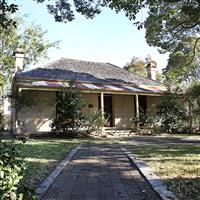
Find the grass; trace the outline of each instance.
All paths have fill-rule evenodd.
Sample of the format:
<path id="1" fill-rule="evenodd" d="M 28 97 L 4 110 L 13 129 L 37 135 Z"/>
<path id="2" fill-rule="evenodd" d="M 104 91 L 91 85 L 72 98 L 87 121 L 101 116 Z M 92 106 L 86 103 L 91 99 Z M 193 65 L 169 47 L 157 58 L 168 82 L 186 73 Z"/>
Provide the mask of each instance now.
<path id="1" fill-rule="evenodd" d="M 100 139 L 96 140 L 92 139 L 38 139 L 36 140 L 30 140 L 25 143 L 25 145 L 22 145 L 21 150 L 21 157 L 25 160 L 26 166 L 25 176 L 24 177 L 22 181 L 25 185 L 30 187 L 32 188 L 36 188 L 39 182 L 44 178 L 51 173 L 56 166 L 66 155 L 72 148 L 81 143 L 81 144 L 86 143 L 90 144 L 91 143 L 95 144 L 106 143 L 113 143 L 118 142 L 114 140 Z M 17 143 L 19 143 L 18 140 Z"/>
<path id="2" fill-rule="evenodd" d="M 150 166 L 153 170 L 156 173 L 165 181 L 169 188 L 169 189 L 173 191 L 179 199 L 190 200 L 200 200 L 200 146 L 190 145 L 185 144 L 151 145 L 146 145 L 131 145 L 131 151 L 137 158 L 145 160 Z M 118 143 L 122 145 L 126 144 L 126 140 L 112 139 L 51 139 L 38 139 L 29 141 L 21 148 L 21 154 L 25 159 L 27 167 L 26 174 L 23 181 L 28 185 L 34 189 L 42 179 L 47 176 L 72 148 L 76 145 L 82 143 L 100 144 L 103 143 L 111 144 Z"/>
<path id="3" fill-rule="evenodd" d="M 75 140 L 48 140 L 42 139 L 44 140 L 33 140 L 27 141 L 25 145 L 22 145 L 21 150 L 21 157 L 24 158 L 26 164 L 26 168 L 25 175 L 22 181 L 25 184 L 32 188 L 35 188 L 39 182 L 51 172 L 55 167 L 65 156 L 77 143 L 77 141 Z"/>
<path id="4" fill-rule="evenodd" d="M 138 158 L 146 161 L 153 171 L 161 177 L 167 185 L 171 191 L 173 191 L 176 196 L 180 199 L 187 200 L 200 200 L 200 146 L 191 145 L 183 144 L 174 144 L 172 145 L 149 145 L 135 146 L 131 147 L 132 153 Z"/>

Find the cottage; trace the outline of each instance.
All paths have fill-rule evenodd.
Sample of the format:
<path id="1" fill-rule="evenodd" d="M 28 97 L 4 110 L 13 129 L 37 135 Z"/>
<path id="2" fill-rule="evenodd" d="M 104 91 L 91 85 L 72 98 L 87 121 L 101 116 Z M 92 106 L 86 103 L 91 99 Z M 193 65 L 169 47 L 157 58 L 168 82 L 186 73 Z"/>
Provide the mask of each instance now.
<path id="1" fill-rule="evenodd" d="M 56 92 L 60 90 L 67 83 L 65 82 L 75 78 L 77 81 L 77 86 L 81 91 L 86 103 L 84 110 L 88 114 L 96 110 L 100 110 L 102 113 L 108 113 L 110 117 L 109 122 L 107 126 L 119 129 L 129 129 L 139 125 L 133 122 L 133 119 L 138 118 L 141 110 L 153 113 L 155 112 L 155 106 L 161 99 L 165 91 L 165 89 L 161 83 L 152 79 L 155 75 L 155 66 L 150 64 L 148 67 L 148 74 L 151 78 L 146 78 L 129 72 L 126 70 L 109 63 L 91 62 L 62 58 L 54 62 L 48 64 L 42 67 L 36 68 L 29 71 L 20 71 L 16 73 L 14 83 L 15 91 L 21 95 L 24 99 L 33 101 L 30 105 L 24 104 L 18 114 L 19 118 L 25 125 L 27 132 L 44 132 L 51 131 L 50 124 L 55 113 L 56 97 Z M 13 112 L 13 121 L 12 125 L 15 130 L 15 112 Z M 23 58 L 19 52 L 17 59 Z M 16 67 L 20 69 L 20 64 Z M 19 63 L 22 61 L 18 61 L 15 63 Z"/>

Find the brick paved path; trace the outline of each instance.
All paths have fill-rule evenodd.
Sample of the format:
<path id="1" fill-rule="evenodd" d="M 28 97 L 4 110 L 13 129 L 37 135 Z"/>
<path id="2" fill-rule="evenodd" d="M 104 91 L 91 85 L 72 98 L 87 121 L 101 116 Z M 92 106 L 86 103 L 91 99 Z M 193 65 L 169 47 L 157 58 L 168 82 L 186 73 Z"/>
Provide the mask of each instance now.
<path id="1" fill-rule="evenodd" d="M 139 173 L 133 165 L 129 161 L 125 154 L 120 151 L 119 147 L 111 145 L 88 145 L 82 147 L 75 155 L 70 163 L 64 169 L 47 191 L 41 199 L 46 200 L 115 200 L 161 200 L 157 195 L 151 188 L 145 180 Z"/>

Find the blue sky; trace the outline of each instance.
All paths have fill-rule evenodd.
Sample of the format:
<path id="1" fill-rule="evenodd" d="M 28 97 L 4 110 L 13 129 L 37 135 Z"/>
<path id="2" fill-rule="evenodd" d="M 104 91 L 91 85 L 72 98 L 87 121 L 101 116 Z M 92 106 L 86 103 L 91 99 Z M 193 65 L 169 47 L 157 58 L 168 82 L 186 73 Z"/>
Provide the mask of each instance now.
<path id="1" fill-rule="evenodd" d="M 106 9 L 99 15 L 95 18 L 91 20 L 78 15 L 75 21 L 67 23 L 68 24 L 54 22 L 54 18 L 48 13 L 44 4 L 37 4 L 32 0 L 25 0 L 21 1 L 16 1 L 20 6 L 20 14 L 30 14 L 28 18 L 29 22 L 33 21 L 38 24 L 40 24 L 44 30 L 48 30 L 47 39 L 53 42 L 54 41 L 60 40 L 60 49 L 51 49 L 49 52 L 49 61 L 52 61 L 62 57 L 92 61 L 109 62 L 122 67 L 128 62 L 130 61 L 133 56 L 144 58 L 149 54 L 157 61 L 159 68 L 165 68 L 167 60 L 167 55 L 163 55 L 159 54 L 156 48 L 150 47 L 146 44 L 144 30 L 138 31 L 136 27 L 133 26 L 133 22 L 129 21 L 122 13 L 116 15 L 113 11 Z"/>

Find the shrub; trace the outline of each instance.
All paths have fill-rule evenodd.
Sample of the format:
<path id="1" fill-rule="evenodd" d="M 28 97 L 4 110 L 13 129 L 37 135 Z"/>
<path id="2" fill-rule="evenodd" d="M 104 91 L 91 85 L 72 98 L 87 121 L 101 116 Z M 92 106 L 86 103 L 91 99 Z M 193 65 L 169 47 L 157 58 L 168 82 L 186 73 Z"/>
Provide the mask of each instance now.
<path id="1" fill-rule="evenodd" d="M 87 131 L 88 132 L 90 133 L 94 131 L 95 132 L 100 132 L 105 125 L 107 124 L 109 116 L 105 117 L 102 118 L 102 114 L 101 111 L 95 111 L 91 113 L 86 117 L 86 122 L 85 126 Z"/>
<path id="2" fill-rule="evenodd" d="M 85 105 L 85 103 L 82 98 L 81 95 L 80 91 L 76 88 L 76 82 L 73 80 L 69 82 L 69 87 L 64 89 L 60 92 L 57 92 L 57 93 L 56 114 L 51 126 L 53 131 L 60 132 L 60 131 L 65 134 L 67 134 L 81 127 L 83 123 L 84 117 L 84 113 L 83 115 L 82 110 Z"/>
<path id="3" fill-rule="evenodd" d="M 24 163 L 20 160 L 17 159 L 18 154 L 19 156 L 19 152 L 18 150 L 13 144 L 9 143 L 0 142 L 0 199 L 19 199 L 17 198 L 22 199 L 22 194 L 18 194 L 18 188 L 20 180 L 23 178 Z"/>
<path id="4" fill-rule="evenodd" d="M 29 189 L 24 190 L 20 181 L 22 180 L 24 172 L 25 167 L 24 162 L 20 159 L 18 158 L 20 152 L 18 147 L 12 143 L 8 143 L 2 142 L 0 139 L 0 199 L 3 200 L 19 200 L 26 199 L 24 200 L 31 199 L 36 199 L 36 197 L 32 194 L 34 193 L 29 194 Z"/>
<path id="5" fill-rule="evenodd" d="M 149 131 L 153 135 L 158 135 L 162 133 L 160 125 L 157 120 L 157 118 L 154 114 L 153 116 L 149 111 L 149 109 L 148 111 L 147 109 L 145 113 L 142 109 L 140 112 L 139 121 L 141 127 L 143 130 L 143 128 Z"/>
<path id="6" fill-rule="evenodd" d="M 184 105 L 184 100 L 178 97 L 178 96 L 174 94 L 170 94 L 166 96 L 165 99 L 161 104 L 157 106 L 157 110 L 158 110 L 155 116 L 154 123 L 157 125 L 155 126 L 160 126 L 160 128 L 162 132 L 171 133 L 175 133 L 182 132 L 182 128 L 183 130 L 187 125 L 188 115 L 187 117 L 187 112 Z"/>
<path id="7" fill-rule="evenodd" d="M 200 82 L 195 82 L 190 85 L 191 86 L 187 89 L 186 96 L 186 101 L 188 102 L 190 109 L 189 115 L 190 119 L 190 132 L 192 132 L 194 128 L 200 130 Z"/>
<path id="8" fill-rule="evenodd" d="M 139 118 L 139 122 L 141 126 L 145 126 L 152 127 L 154 121 L 154 117 L 152 116 L 151 115 L 149 111 L 147 109 L 145 113 L 145 111 L 141 109 L 140 112 Z"/>

